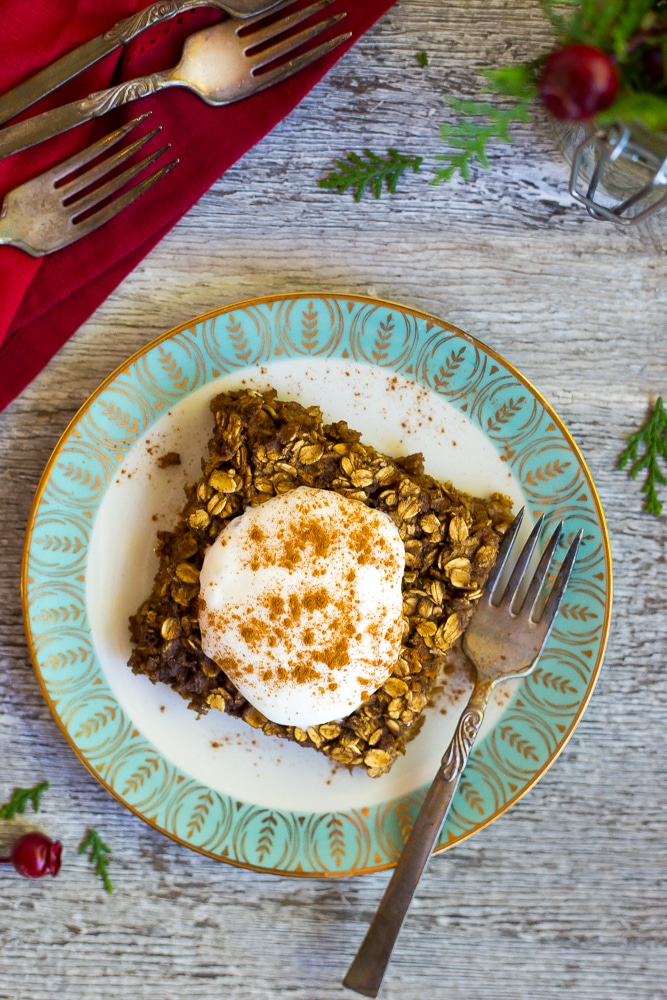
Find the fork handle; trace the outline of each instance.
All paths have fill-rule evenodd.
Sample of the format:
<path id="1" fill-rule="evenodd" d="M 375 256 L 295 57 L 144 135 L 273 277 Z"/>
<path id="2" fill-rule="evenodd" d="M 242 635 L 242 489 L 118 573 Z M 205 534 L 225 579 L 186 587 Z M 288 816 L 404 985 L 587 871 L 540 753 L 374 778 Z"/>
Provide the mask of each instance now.
<path id="1" fill-rule="evenodd" d="M 368 997 L 377 997 L 394 945 L 420 878 L 428 861 L 450 808 L 471 750 L 480 728 L 491 691 L 491 684 L 478 681 L 459 720 L 452 740 L 442 759 L 439 769 L 427 793 L 374 918 L 343 982 L 346 987 Z"/>
<path id="2" fill-rule="evenodd" d="M 0 98 L 0 126 L 4 123 L 112 52 L 122 44 L 126 44 L 148 27 L 174 16 L 182 10 L 210 4 L 210 0 L 158 0 L 148 7 L 118 22 L 106 32 L 84 43 L 47 66 Z"/>
<path id="3" fill-rule="evenodd" d="M 12 154 L 31 147 L 45 140 L 61 134 L 79 125 L 105 114 L 112 109 L 152 94 L 166 86 L 179 83 L 166 73 L 157 73 L 120 84 L 114 87 L 91 94 L 87 98 L 50 110 L 4 129 L 0 130 L 0 160 Z"/>
<path id="4" fill-rule="evenodd" d="M 263 3 L 258 0 L 157 0 L 149 6 L 118 22 L 106 32 L 84 43 L 47 66 L 0 98 L 0 126 L 89 67 L 93 65 L 120 46 L 132 40 L 148 27 L 169 19 L 184 10 L 204 6 L 223 9 L 233 16 L 244 17 L 260 13 L 274 5 L 278 0 L 267 0 Z"/>

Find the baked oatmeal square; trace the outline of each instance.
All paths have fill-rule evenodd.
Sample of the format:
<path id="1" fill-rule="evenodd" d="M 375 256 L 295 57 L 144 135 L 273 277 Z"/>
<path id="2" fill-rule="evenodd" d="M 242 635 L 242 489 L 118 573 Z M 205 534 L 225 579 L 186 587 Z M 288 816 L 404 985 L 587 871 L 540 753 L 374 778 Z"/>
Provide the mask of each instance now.
<path id="1" fill-rule="evenodd" d="M 199 714 L 215 708 L 240 718 L 256 729 L 319 751 L 340 764 L 364 768 L 372 778 L 386 773 L 420 728 L 436 683 L 441 683 L 446 653 L 464 632 L 495 561 L 499 542 L 512 519 L 511 500 L 498 492 L 485 499 L 467 495 L 425 474 L 421 454 L 394 458 L 376 451 L 342 421 L 325 425 L 319 408 L 279 399 L 276 392 L 246 389 L 217 395 L 210 403 L 215 423 L 199 481 L 186 487 L 186 503 L 174 530 L 158 532 L 157 551 L 159 565 L 152 592 L 129 622 L 133 648 L 129 664 L 133 671 L 173 687 Z M 333 492 L 387 514 L 399 532 L 406 553 L 402 583 L 403 631 L 399 655 L 388 679 L 347 716 L 304 728 L 272 722 L 246 699 L 223 669 L 203 652 L 200 622 L 200 573 L 206 553 L 226 526 L 248 509 L 301 487 Z"/>

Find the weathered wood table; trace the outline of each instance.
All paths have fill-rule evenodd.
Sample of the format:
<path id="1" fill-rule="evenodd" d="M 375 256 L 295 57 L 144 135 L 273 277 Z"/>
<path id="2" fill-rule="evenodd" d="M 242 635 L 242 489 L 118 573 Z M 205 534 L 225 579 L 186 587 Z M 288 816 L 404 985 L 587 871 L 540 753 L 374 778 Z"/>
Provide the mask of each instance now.
<path id="1" fill-rule="evenodd" d="M 0 873 L 0 999 L 5 1000 L 184 998 L 251 1000 L 278 997 L 326 1000 L 350 995 L 340 983 L 389 877 L 387 872 L 340 880 L 277 877 L 225 865 L 179 845 L 138 820 L 101 787 L 75 756 L 49 713 L 31 666 L 23 630 L 19 587 L 23 535 L 33 494 L 49 455 L 74 412 L 109 372 L 154 336 L 196 315 L 237 300 L 287 291 L 361 293 L 398 301 L 441 317 L 479 338 L 519 368 L 553 405 L 584 453 L 606 510 L 615 564 L 615 613 L 605 663 L 588 710 L 560 758 L 532 791 L 496 823 L 431 863 L 398 943 L 381 995 L 388 1000 L 501 1000 L 653 1000 L 667 996 L 667 714 L 665 572 L 666 520 L 644 514 L 639 487 L 614 468 L 625 437 L 644 420 L 650 402 L 667 388 L 665 349 L 667 216 L 630 231 L 593 221 L 567 195 L 568 170 L 541 115 L 516 129 L 513 147 L 493 147 L 491 167 L 464 181 L 431 186 L 446 93 L 475 94 L 477 67 L 533 56 L 546 46 L 550 32 L 533 0 L 401 0 L 282 124 L 228 173 L 80 330 L 0 418 L 1 551 L 0 702 L 0 798 L 45 778 L 52 784 L 38 816 L 23 817 L 64 841 L 66 864 L 58 879 L 27 882 L 7 870 Z M 395 195 L 360 201 L 319 189 L 318 182 L 339 154 L 368 147 L 382 152 L 389 145 L 426 157 L 420 174 L 405 174 Z M 112 849 L 113 896 L 108 896 L 76 849 L 87 826 L 95 826 Z M 0 822 L 0 849 L 9 846 L 21 824 Z M 415 60 L 421 50 L 429 53 L 428 68 Z"/>

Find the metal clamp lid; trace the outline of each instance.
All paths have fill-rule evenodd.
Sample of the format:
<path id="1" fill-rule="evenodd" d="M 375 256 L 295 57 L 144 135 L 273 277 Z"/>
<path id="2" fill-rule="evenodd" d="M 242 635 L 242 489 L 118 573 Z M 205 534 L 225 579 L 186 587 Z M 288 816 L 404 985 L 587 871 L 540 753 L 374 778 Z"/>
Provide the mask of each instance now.
<path id="1" fill-rule="evenodd" d="M 595 219 L 611 221 L 625 225 L 633 225 L 667 205 L 667 139 L 629 125 L 619 124 L 605 130 L 598 130 L 578 144 L 573 155 L 569 186 L 569 193 L 587 208 L 588 214 Z M 616 165 L 624 162 L 635 169 L 635 189 L 625 197 L 619 197 L 614 203 L 614 196 L 609 196 L 609 204 L 604 204 L 599 196 L 618 186 L 618 182 L 610 184 L 609 177 Z M 589 171 L 591 176 L 586 186 L 586 175 Z"/>

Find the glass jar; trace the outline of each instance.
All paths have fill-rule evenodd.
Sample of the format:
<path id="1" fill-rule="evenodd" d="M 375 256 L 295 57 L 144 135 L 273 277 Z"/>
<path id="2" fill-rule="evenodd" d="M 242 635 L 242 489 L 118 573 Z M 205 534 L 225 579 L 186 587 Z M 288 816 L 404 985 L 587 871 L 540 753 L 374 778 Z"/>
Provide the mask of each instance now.
<path id="1" fill-rule="evenodd" d="M 667 135 L 652 130 L 638 123 L 619 123 L 605 129 L 597 129 L 591 125 L 557 122 L 555 126 L 558 142 L 571 167 L 569 189 L 572 196 L 586 206 L 588 212 L 593 218 L 631 225 L 667 207 Z"/>

